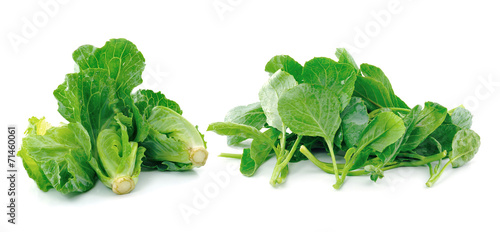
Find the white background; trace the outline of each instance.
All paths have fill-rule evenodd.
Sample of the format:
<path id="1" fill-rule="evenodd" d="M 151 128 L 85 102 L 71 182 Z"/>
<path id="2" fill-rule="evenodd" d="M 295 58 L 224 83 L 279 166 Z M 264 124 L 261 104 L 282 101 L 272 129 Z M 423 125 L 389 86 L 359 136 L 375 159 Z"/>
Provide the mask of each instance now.
<path id="1" fill-rule="evenodd" d="M 205 130 L 209 123 L 222 120 L 229 108 L 258 101 L 258 90 L 268 77 L 264 70 L 265 63 L 274 55 L 289 54 L 301 63 L 318 56 L 334 57 L 335 48 L 347 45 L 358 64 L 366 62 L 381 67 L 390 79 L 397 94 L 411 106 L 431 100 L 451 108 L 465 104 L 474 114 L 473 128 L 481 137 L 482 146 L 474 159 L 461 169 L 447 169 L 433 188 L 424 187 L 429 174 L 427 168 L 403 168 L 386 172 L 386 177 L 373 184 L 368 177 L 349 177 L 340 191 L 333 190 L 334 177 L 324 173 L 307 161 L 290 165 L 290 174 L 285 184 L 276 188 L 268 184 L 275 161 L 269 161 L 250 179 L 238 173 L 238 161 L 216 157 L 221 152 L 237 152 L 241 149 L 226 147 L 225 137 L 206 132 L 210 155 L 206 166 L 192 172 L 178 173 L 142 172 L 136 190 L 127 195 L 117 196 L 100 183 L 87 193 L 74 196 L 65 196 L 55 191 L 42 192 L 19 165 L 17 225 L 7 224 L 7 200 L 6 157 L 0 159 L 0 231 L 103 231 L 107 230 L 136 231 L 148 229 L 159 231 L 267 231 L 271 230 L 344 231 L 348 230 L 401 231 L 432 231 L 450 229 L 491 231 L 498 227 L 500 200 L 498 169 L 500 158 L 498 150 L 500 73 L 498 69 L 500 48 L 498 4 L 493 1 L 329 1 L 255 1 L 233 0 L 183 1 L 38 1 L 1 1 L 0 6 L 0 62 L 2 81 L 0 93 L 2 129 L 11 124 L 17 125 L 20 138 L 30 116 L 44 116 L 55 125 L 64 120 L 57 112 L 57 104 L 52 92 L 73 69 L 72 53 L 79 45 L 90 44 L 100 47 L 110 38 L 127 38 L 136 44 L 146 59 L 147 64 L 143 87 L 161 91 L 181 105 L 185 117 Z M 183 215 L 180 209 L 191 207 L 193 215 Z M 47 2 L 56 3 L 47 9 L 42 6 Z M 213 4 L 226 8 L 218 11 Z M 20 44 L 11 42 L 15 36 Z"/>

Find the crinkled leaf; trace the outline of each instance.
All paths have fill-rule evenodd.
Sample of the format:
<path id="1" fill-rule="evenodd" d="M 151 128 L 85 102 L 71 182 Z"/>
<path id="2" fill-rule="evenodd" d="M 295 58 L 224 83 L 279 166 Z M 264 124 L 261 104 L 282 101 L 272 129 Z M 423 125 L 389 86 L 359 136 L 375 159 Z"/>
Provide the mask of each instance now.
<path id="1" fill-rule="evenodd" d="M 29 176 L 34 179 L 41 190 L 47 191 L 52 187 L 64 194 L 76 192 L 83 192 L 87 191 L 93 187 L 95 183 L 96 175 L 94 171 L 90 166 L 88 162 L 91 156 L 91 144 L 89 136 L 86 130 L 78 123 L 71 123 L 58 127 L 53 127 L 47 130 L 45 134 L 33 133 L 37 130 L 32 131 L 23 139 L 22 148 L 18 154 L 22 159 Z M 32 118 L 29 123 L 37 123 L 40 121 Z"/>
<path id="2" fill-rule="evenodd" d="M 79 122 L 88 131 L 92 145 L 92 150 L 95 157 L 97 154 L 96 140 L 100 131 L 107 128 L 114 123 L 115 110 L 118 100 L 116 96 L 116 91 L 113 80 L 109 76 L 107 70 L 90 68 L 78 73 L 67 74 L 65 82 L 54 91 L 54 95 L 59 102 L 59 112 L 70 122 Z"/>
<path id="3" fill-rule="evenodd" d="M 135 105 L 132 98 L 131 93 L 133 89 L 142 83 L 141 75 L 145 67 L 145 60 L 142 54 L 133 43 L 125 39 L 110 39 L 103 47 L 99 48 L 89 45 L 85 45 L 78 48 L 73 54 L 73 58 L 78 66 L 79 71 L 98 68 L 106 70 L 109 77 L 113 80 L 114 89 L 117 99 L 117 108 L 125 115 L 133 118 L 135 126 L 134 134 L 132 137 L 134 141 L 139 142 L 143 141 L 146 137 L 148 133 L 148 125 Z"/>
<path id="4" fill-rule="evenodd" d="M 450 112 L 451 114 L 451 123 L 463 129 L 470 129 L 470 128 L 472 124 L 472 113 L 463 107 L 457 107 Z"/>
<path id="5" fill-rule="evenodd" d="M 142 89 L 135 92 L 132 96 L 133 100 L 139 111 L 144 117 L 145 120 L 147 120 L 151 114 L 152 109 L 157 106 L 163 106 L 169 108 L 173 110 L 178 114 L 182 115 L 182 111 L 179 105 L 174 101 L 166 98 L 164 94 L 160 92 L 155 92 L 151 90 L 146 90 Z"/>
<path id="6" fill-rule="evenodd" d="M 480 146 L 480 139 L 479 135 L 472 130 L 468 129 L 463 129 L 456 133 L 453 140 L 452 147 L 452 152 L 448 154 L 453 166 L 455 169 L 464 165 L 472 159 L 473 159 L 475 155 L 478 151 Z"/>

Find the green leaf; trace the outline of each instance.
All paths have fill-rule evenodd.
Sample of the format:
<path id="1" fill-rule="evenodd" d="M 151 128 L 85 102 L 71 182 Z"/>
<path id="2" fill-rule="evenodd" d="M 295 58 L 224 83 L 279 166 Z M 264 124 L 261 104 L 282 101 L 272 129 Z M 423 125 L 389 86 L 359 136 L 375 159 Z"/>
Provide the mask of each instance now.
<path id="1" fill-rule="evenodd" d="M 340 115 L 342 120 L 341 127 L 344 134 L 343 138 L 348 148 L 353 147 L 357 142 L 361 134 L 365 128 L 368 124 L 369 118 L 365 104 L 361 98 L 353 97 L 348 106 L 344 109 Z"/>
<path id="2" fill-rule="evenodd" d="M 98 68 L 106 70 L 109 76 L 113 81 L 114 90 L 116 94 L 118 109 L 125 115 L 133 118 L 136 130 L 132 137 L 134 141 L 139 142 L 143 141 L 146 137 L 148 133 L 148 127 L 147 123 L 135 105 L 132 98 L 131 93 L 133 89 L 142 83 L 141 75 L 145 67 L 145 60 L 142 54 L 133 43 L 125 39 L 111 39 L 101 49 L 90 45 L 85 45 L 78 48 L 73 54 L 73 58 L 78 67 L 79 71 Z"/>
<path id="3" fill-rule="evenodd" d="M 145 159 L 142 164 L 142 167 L 147 170 L 151 170 L 168 171 L 185 171 L 192 170 L 193 168 L 193 164 L 191 163 L 179 163 L 167 161 L 154 161 L 147 159 Z"/>
<path id="4" fill-rule="evenodd" d="M 67 74 L 65 82 L 54 91 L 54 95 L 59 103 L 59 111 L 69 122 L 80 123 L 89 133 L 92 146 L 93 156 L 97 158 L 97 146 L 96 141 L 100 131 L 107 128 L 115 122 L 114 118 L 118 100 L 113 80 L 109 77 L 107 69 L 95 69 L 91 68 L 78 73 Z"/>
<path id="5" fill-rule="evenodd" d="M 91 45 L 85 45 L 78 48 L 73 54 L 73 59 L 77 64 L 80 70 L 85 70 L 91 68 L 99 68 L 108 70 L 109 75 L 116 83 L 118 92 L 130 94 L 133 89 L 142 83 L 141 75 L 145 67 L 145 60 L 142 54 L 133 43 L 125 39 L 111 39 L 101 48 L 97 48 Z"/>
<path id="6" fill-rule="evenodd" d="M 280 115 L 284 123 L 296 134 L 307 136 L 319 136 L 325 138 L 325 140 L 332 142 L 336 132 L 340 125 L 340 104 L 337 97 L 333 92 L 322 87 L 308 84 L 301 84 L 284 93 L 279 100 L 278 109 Z"/>
<path id="7" fill-rule="evenodd" d="M 259 92 L 259 97 L 263 111 L 267 118 L 267 124 L 281 131 L 283 130 L 283 123 L 278 112 L 278 99 L 289 89 L 297 85 L 297 83 L 292 75 L 291 75 L 286 72 L 279 70 L 269 78 L 268 82 L 263 86 Z"/>
<path id="8" fill-rule="evenodd" d="M 279 131 L 271 127 L 270 129 L 263 133 L 266 138 L 262 137 L 258 137 L 252 141 L 250 149 L 244 149 L 241 161 L 240 170 L 241 173 L 246 176 L 250 176 L 254 175 L 256 171 L 267 159 L 268 155 L 272 152 L 274 143 L 277 140 L 280 133 Z M 270 141 L 275 141 L 271 143 Z M 266 139 L 269 138 L 270 140 Z"/>
<path id="9" fill-rule="evenodd" d="M 95 185 L 96 175 L 94 171 L 90 166 L 88 162 L 91 156 L 91 145 L 89 136 L 86 130 L 78 123 L 71 123 L 58 127 L 47 128 L 39 128 L 44 125 L 44 119 L 38 119 L 34 117 L 30 119 L 30 126 L 27 135 L 23 139 L 22 147 L 18 154 L 23 160 L 23 164 L 29 175 L 37 184 L 40 189 L 44 191 L 54 188 L 63 194 L 88 191 Z"/>
<path id="10" fill-rule="evenodd" d="M 338 63 L 342 63 L 349 64 L 355 68 L 355 70 L 359 71 L 359 68 L 353 58 L 347 51 L 345 48 L 337 48 L 335 54 L 339 61 L 338 62 Z"/>
<path id="11" fill-rule="evenodd" d="M 364 63 L 365 64 L 361 64 L 361 70 L 363 74 L 367 77 L 372 78 L 380 82 L 387 90 L 391 99 L 393 106 L 396 107 L 409 109 L 409 107 L 398 97 L 395 94 L 391 84 L 389 80 L 386 76 L 381 69 L 375 66 Z"/>
<path id="12" fill-rule="evenodd" d="M 339 100 L 343 109 L 347 106 L 353 93 L 356 80 L 356 74 L 354 68 L 348 64 L 340 64 L 329 58 L 319 57 L 321 58 L 315 58 L 305 63 L 302 76 L 305 83 L 322 86 L 330 89 L 339 96 Z"/>
<path id="13" fill-rule="evenodd" d="M 355 156 L 355 163 L 351 169 L 355 169 L 361 167 L 366 161 L 371 152 L 370 150 L 373 150 L 377 152 L 383 152 L 385 148 L 394 143 L 405 133 L 406 128 L 402 119 L 391 112 L 384 112 L 377 115 L 368 125 L 363 132 L 357 146 L 360 154 Z"/>
<path id="14" fill-rule="evenodd" d="M 389 145 L 397 141 L 405 132 L 406 128 L 402 119 L 391 112 L 382 112 L 370 122 L 363 132 L 361 137 L 358 143 L 358 148 L 361 147 L 370 148 L 376 151 L 381 152 Z"/>
<path id="15" fill-rule="evenodd" d="M 353 96 L 361 97 L 367 103 L 368 110 L 372 111 L 373 110 L 384 107 L 394 107 L 390 93 L 384 85 L 379 81 L 373 78 L 369 77 L 358 76 L 356 80 L 355 87 L 353 94 Z"/>
<path id="16" fill-rule="evenodd" d="M 147 120 L 151 114 L 152 109 L 157 106 L 163 106 L 169 108 L 173 110 L 178 114 L 182 115 L 182 111 L 179 105 L 174 101 L 166 98 L 164 94 L 160 92 L 155 92 L 151 90 L 146 90 L 142 89 L 131 95 L 133 100 L 139 111 L 144 117 L 145 120 Z"/>
<path id="17" fill-rule="evenodd" d="M 255 103 L 244 106 L 239 106 L 232 109 L 227 113 L 224 121 L 229 122 L 251 126 L 259 130 L 263 128 L 266 123 L 266 116 L 263 111 L 259 101 Z M 227 136 L 227 145 L 235 145 L 249 138 L 248 137 L 234 136 Z"/>
<path id="18" fill-rule="evenodd" d="M 300 77 L 302 73 L 302 69 L 303 69 L 302 65 L 289 56 L 287 55 L 278 55 L 271 58 L 268 62 L 265 67 L 265 71 L 272 75 L 278 71 L 280 71 L 278 70 L 284 71 L 290 74 L 294 77 L 296 81 L 300 83 L 301 81 Z"/>
<path id="19" fill-rule="evenodd" d="M 386 147 L 383 152 L 377 152 L 376 154 L 382 162 L 382 167 L 388 163 L 394 161 L 401 149 L 401 145 L 405 144 L 408 140 L 414 128 L 418 121 L 420 115 L 422 111 L 422 107 L 420 105 L 416 105 L 403 119 L 404 124 L 406 128 L 403 136 L 394 143 Z"/>
<path id="20" fill-rule="evenodd" d="M 238 136 L 255 139 L 260 139 L 265 140 L 269 143 L 273 143 L 273 141 L 268 137 L 264 135 L 264 134 L 254 127 L 246 125 L 229 122 L 214 122 L 216 123 L 211 123 L 207 129 L 207 131 L 212 131 L 220 135 L 224 135 L 228 136 L 230 135 L 234 136 Z"/>
<path id="21" fill-rule="evenodd" d="M 406 142 L 406 143 L 402 145 L 401 151 L 409 151 L 414 149 L 420 144 L 434 131 L 440 126 L 445 119 L 447 114 L 447 109 L 439 104 L 431 102 L 426 102 L 424 108 L 420 114 L 417 120 L 416 124 L 411 132 L 410 136 Z"/>
<path id="22" fill-rule="evenodd" d="M 456 133 L 453 140 L 452 147 L 452 152 L 448 154 L 452 164 L 452 166 L 455 168 L 461 167 L 474 158 L 475 154 L 478 152 L 480 144 L 480 137 L 473 130 L 467 129 L 463 129 Z"/>
<path id="23" fill-rule="evenodd" d="M 472 124 L 472 113 L 463 107 L 458 107 L 450 111 L 451 115 L 451 123 L 461 128 L 462 129 L 470 129 L 470 128 Z"/>

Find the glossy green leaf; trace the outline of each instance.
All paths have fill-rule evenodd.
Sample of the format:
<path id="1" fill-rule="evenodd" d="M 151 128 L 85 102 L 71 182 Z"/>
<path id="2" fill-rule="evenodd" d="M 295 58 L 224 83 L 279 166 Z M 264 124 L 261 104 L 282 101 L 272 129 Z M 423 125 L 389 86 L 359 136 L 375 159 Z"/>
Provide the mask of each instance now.
<path id="1" fill-rule="evenodd" d="M 301 83 L 301 79 L 302 69 L 303 69 L 302 65 L 289 56 L 287 55 L 278 55 L 271 58 L 268 62 L 265 67 L 265 71 L 272 75 L 278 71 L 281 70 L 286 72 L 290 74 L 294 77 L 297 82 Z"/>
<path id="2" fill-rule="evenodd" d="M 366 77 L 372 78 L 380 82 L 386 88 L 391 99 L 391 101 L 394 107 L 404 108 L 409 109 L 409 108 L 404 101 L 403 101 L 395 94 L 391 84 L 389 80 L 381 69 L 375 66 L 367 64 L 366 65 L 365 63 L 360 66 L 361 70 L 365 77 Z"/>
<path id="3" fill-rule="evenodd" d="M 380 159 L 382 163 L 382 166 L 388 163 L 393 161 L 401 150 L 402 145 L 406 143 L 410 137 L 413 130 L 418 121 L 420 115 L 422 111 L 422 107 L 420 105 L 416 105 L 403 119 L 404 124 L 406 128 L 403 136 L 394 143 L 388 146 L 381 152 L 377 152 L 376 154 Z"/>
<path id="4" fill-rule="evenodd" d="M 320 136 L 332 142 L 336 132 L 340 125 L 340 104 L 336 95 L 331 91 L 320 86 L 316 86 L 308 84 L 301 84 L 284 93 L 279 100 L 278 107 L 279 113 L 285 124 L 287 126 L 296 134 L 307 136 Z"/>
<path id="5" fill-rule="evenodd" d="M 312 59 L 305 63 L 302 76 L 304 80 L 304 83 L 321 86 L 331 89 L 339 98 L 343 110 L 347 106 L 353 93 L 356 80 L 356 76 L 355 69 L 351 65 L 338 63 L 331 59 L 322 57 Z"/>
<path id="6" fill-rule="evenodd" d="M 440 126 L 445 119 L 447 114 L 447 109 L 439 104 L 431 102 L 426 102 L 424 108 L 420 114 L 414 127 L 408 139 L 404 145 L 403 143 L 401 150 L 404 151 L 409 151 L 414 149 L 420 144 L 433 132 Z"/>
<path id="7" fill-rule="evenodd" d="M 363 132 L 359 140 L 357 145 L 359 154 L 354 162 L 352 169 L 355 169 L 362 166 L 366 161 L 368 157 L 372 152 L 370 150 L 378 152 L 383 152 L 385 148 L 394 143 L 403 136 L 406 129 L 403 120 L 392 112 L 383 112 L 376 116 L 368 125 Z"/>

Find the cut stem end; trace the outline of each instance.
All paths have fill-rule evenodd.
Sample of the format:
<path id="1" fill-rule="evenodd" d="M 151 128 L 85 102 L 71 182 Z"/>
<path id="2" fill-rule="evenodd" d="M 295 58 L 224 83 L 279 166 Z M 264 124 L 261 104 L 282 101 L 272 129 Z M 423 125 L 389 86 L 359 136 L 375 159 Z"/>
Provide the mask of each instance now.
<path id="1" fill-rule="evenodd" d="M 135 184 L 133 180 L 129 177 L 117 177 L 119 178 L 115 178 L 113 182 L 111 187 L 113 192 L 119 195 L 126 194 L 130 192 L 135 188 Z"/>
<path id="2" fill-rule="evenodd" d="M 193 164 L 193 166 L 198 167 L 204 166 L 208 157 L 208 151 L 203 147 L 195 147 L 191 149 L 190 150 L 190 160 Z"/>

